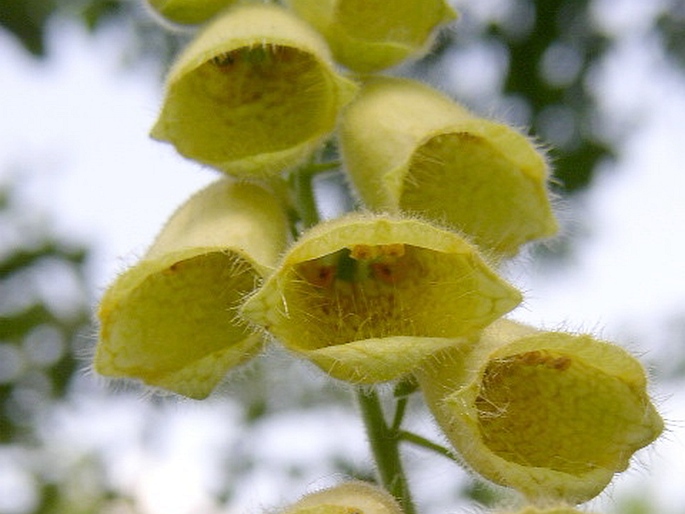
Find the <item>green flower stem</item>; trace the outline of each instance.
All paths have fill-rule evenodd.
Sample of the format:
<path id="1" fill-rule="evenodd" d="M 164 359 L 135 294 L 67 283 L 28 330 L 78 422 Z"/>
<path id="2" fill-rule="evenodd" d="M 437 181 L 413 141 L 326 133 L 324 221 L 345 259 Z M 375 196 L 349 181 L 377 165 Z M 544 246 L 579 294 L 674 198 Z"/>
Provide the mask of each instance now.
<path id="1" fill-rule="evenodd" d="M 319 216 L 313 189 L 313 178 L 315 174 L 310 171 L 306 168 L 301 170 L 293 176 L 293 185 L 295 193 L 296 205 L 301 220 L 305 229 L 313 226 L 317 224 L 319 220 Z"/>
<path id="2" fill-rule="evenodd" d="M 313 179 L 317 174 L 337 168 L 340 164 L 338 161 L 321 163 L 311 162 L 305 165 L 292 174 L 291 179 L 291 186 L 294 192 L 297 210 L 304 229 L 314 226 L 320 221 L 313 186 Z"/>
<path id="3" fill-rule="evenodd" d="M 406 431 L 399 431 L 398 434 L 401 440 L 432 451 L 453 461 L 457 461 L 451 451 L 445 447 L 431 441 L 417 434 Z"/>
<path id="4" fill-rule="evenodd" d="M 403 421 L 408 401 L 408 397 L 404 397 L 397 399 L 395 414 L 391 425 L 391 429 L 395 431 L 399 430 Z"/>
<path id="5" fill-rule="evenodd" d="M 357 396 L 370 444 L 381 482 L 386 489 L 398 500 L 402 507 L 404 514 L 415 514 L 415 508 L 412 501 L 407 481 L 403 470 L 399 452 L 400 432 L 387 424 L 382 409 L 377 392 L 372 389 L 358 389 Z"/>

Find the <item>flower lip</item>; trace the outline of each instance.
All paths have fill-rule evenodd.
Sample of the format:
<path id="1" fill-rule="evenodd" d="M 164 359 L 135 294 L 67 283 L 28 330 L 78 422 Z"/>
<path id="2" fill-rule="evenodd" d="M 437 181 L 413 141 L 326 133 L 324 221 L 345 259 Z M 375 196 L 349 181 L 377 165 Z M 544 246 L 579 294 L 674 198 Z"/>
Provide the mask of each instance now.
<path id="1" fill-rule="evenodd" d="M 482 327 L 498 315 L 513 307 L 519 300 L 518 294 L 496 276 L 478 256 L 475 249 L 458 236 L 416 220 L 403 220 L 384 217 L 351 217 L 344 220 L 326 224 L 325 229 L 316 231 L 294 246 L 286 256 L 282 264 L 258 295 L 264 297 L 279 290 L 274 297 L 288 314 L 270 329 L 287 341 L 297 331 L 296 345 L 306 351 L 358 340 L 394 336 L 439 337 L 460 337 Z"/>
<path id="2" fill-rule="evenodd" d="M 395 172 L 404 174 L 404 184 L 397 202 L 401 209 L 433 218 L 443 217 L 473 237 L 475 243 L 504 256 L 513 256 L 527 242 L 555 235 L 559 228 L 552 212 L 546 188 L 547 174 L 545 159 L 526 138 L 503 125 L 485 120 L 473 118 L 454 125 L 432 135 L 418 145 L 405 168 Z"/>
<path id="3" fill-rule="evenodd" d="M 216 162 L 244 159 L 264 153 L 276 153 L 311 138 L 325 130 L 335 116 L 335 106 L 329 93 L 327 81 L 322 69 L 312 55 L 289 46 L 265 45 L 261 46 L 246 46 L 216 54 L 193 71 L 176 87 L 189 94 L 183 109 L 179 106 L 179 115 L 196 129 L 202 118 L 208 125 L 203 131 L 220 131 L 224 139 L 208 139 L 204 141 L 177 139 L 174 144 L 183 152 L 190 153 L 202 150 Z M 311 116 L 311 112 L 319 111 L 322 116 Z"/>
<path id="4" fill-rule="evenodd" d="M 474 402 L 481 437 L 490 452 L 506 461 L 520 466 L 544 469 L 582 481 L 594 476 L 596 487 L 602 487 L 617 472 L 625 470 L 633 453 L 654 440 L 662 430 L 661 420 L 646 396 L 644 375 L 638 361 L 631 361 L 616 347 L 599 347 L 598 342 L 589 337 L 574 338 L 568 345 L 548 344 L 549 333 L 526 339 L 526 344 L 539 345 L 541 349 L 520 352 L 492 359 L 482 371 L 482 380 Z M 603 366 L 603 359 L 622 361 L 623 371 L 617 376 Z M 579 346 L 595 346 L 596 352 L 591 361 L 575 350 Z M 454 397 L 455 402 L 464 400 Z"/>

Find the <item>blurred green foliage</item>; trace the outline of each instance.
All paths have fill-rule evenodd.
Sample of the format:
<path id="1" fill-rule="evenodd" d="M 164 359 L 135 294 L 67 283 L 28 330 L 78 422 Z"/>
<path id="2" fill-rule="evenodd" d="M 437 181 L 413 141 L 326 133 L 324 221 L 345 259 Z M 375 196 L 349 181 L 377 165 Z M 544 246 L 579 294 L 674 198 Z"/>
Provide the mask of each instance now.
<path id="1" fill-rule="evenodd" d="M 664 10 L 657 20 L 657 28 L 662 38 L 668 53 L 677 63 L 680 67 L 685 68 L 685 0 L 672 0 L 670 6 Z"/>
<path id="2" fill-rule="evenodd" d="M 2 26 L 18 38 L 24 47 L 34 55 L 42 57 L 45 53 L 45 31 L 48 20 L 55 10 L 55 3 L 51 0 L 0 0 L 0 22 Z"/>
<path id="3" fill-rule="evenodd" d="M 46 403 L 65 397 L 75 373 L 83 365 L 77 360 L 78 346 L 85 344 L 84 335 L 90 324 L 90 313 L 84 268 L 87 251 L 81 247 L 68 245 L 52 234 L 44 234 L 38 223 L 30 218 L 31 211 L 21 209 L 12 204 L 9 190 L 0 190 L 0 224 L 6 240 L 18 235 L 15 240 L 18 246 L 0 249 L 0 356 L 0 444 L 12 441 L 31 442 L 36 411 Z M 31 234 L 22 242 L 21 234 Z"/>
<path id="4" fill-rule="evenodd" d="M 488 32 L 502 41 L 509 52 L 510 63 L 504 86 L 504 94 L 525 98 L 531 110 L 531 132 L 551 143 L 551 156 L 555 166 L 555 176 L 568 193 L 588 186 L 598 161 L 611 156 L 611 149 L 592 128 L 592 114 L 596 109 L 591 93 L 588 89 L 588 76 L 594 64 L 602 59 L 608 46 L 607 38 L 600 34 L 590 18 L 589 0 L 538 0 L 527 8 L 519 6 L 519 10 L 534 10 L 534 18 L 521 31 L 507 30 L 506 26 L 495 24 L 488 27 Z"/>
<path id="5" fill-rule="evenodd" d="M 3 242 L 0 252 L 0 451 L 11 450 L 20 473 L 32 475 L 34 513 L 83 512 L 71 504 L 67 489 L 73 489 L 72 481 L 81 473 L 91 473 L 93 477 L 100 468 L 98 462 L 82 462 L 83 470 L 75 470 L 56 481 L 50 474 L 50 466 L 44 451 L 44 438 L 41 432 L 54 409 L 67 402 L 82 375 L 83 363 L 79 357 L 90 342 L 90 304 L 85 267 L 88 251 L 80 245 L 66 243 L 63 238 L 48 231 L 34 208 L 18 204 L 12 190 L 6 186 L 0 189 L 0 238 Z M 105 492 L 100 490 L 98 502 Z"/>
<path id="6" fill-rule="evenodd" d="M 126 3 L 115 0 L 0 0 L 0 24 L 17 38 L 29 53 L 37 57 L 45 57 L 47 53 L 46 42 L 47 28 L 51 18 L 61 12 L 71 12 L 80 17 L 86 27 L 92 30 L 96 29 L 103 21 L 110 17 L 127 16 L 127 11 Z"/>

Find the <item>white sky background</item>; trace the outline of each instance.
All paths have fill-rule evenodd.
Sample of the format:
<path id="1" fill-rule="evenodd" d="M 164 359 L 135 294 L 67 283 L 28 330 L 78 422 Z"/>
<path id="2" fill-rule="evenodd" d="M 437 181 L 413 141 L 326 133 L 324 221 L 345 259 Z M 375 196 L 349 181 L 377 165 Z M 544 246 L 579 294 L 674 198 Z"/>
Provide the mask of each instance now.
<path id="1" fill-rule="evenodd" d="M 161 87 L 153 69 L 128 70 L 122 60 L 126 38 L 122 30 L 106 30 L 92 38 L 75 26 L 60 26 L 51 31 L 51 59 L 45 63 L 31 61 L 4 33 L 2 43 L 2 122 L 0 126 L 0 149 L 2 153 L 3 173 L 11 172 L 19 176 L 23 194 L 29 204 L 45 207 L 51 223 L 76 240 L 95 241 L 98 252 L 94 273 L 98 285 L 104 285 L 119 271 L 139 257 L 170 213 L 194 191 L 215 178 L 216 174 L 193 163 L 179 158 L 170 147 L 152 141 L 147 137 L 160 104 Z"/>
<path id="2" fill-rule="evenodd" d="M 107 30 L 93 37 L 72 25 L 53 26 L 50 59 L 46 64 L 30 60 L 8 35 L 0 34 L 0 183 L 12 176 L 19 179 L 22 202 L 42 211 L 59 231 L 95 246 L 93 272 L 98 290 L 142 254 L 168 215 L 193 192 L 216 177 L 215 173 L 178 157 L 170 147 L 147 138 L 158 109 L 162 90 L 153 71 L 127 71 L 121 64 L 122 33 Z M 685 133 L 685 82 L 655 58 L 652 41 L 640 32 L 639 17 L 624 16 L 619 8 L 612 13 L 610 29 L 630 29 L 636 34 L 617 49 L 613 61 L 596 77 L 604 92 L 604 107 L 617 124 L 636 124 L 638 129 L 622 143 L 618 169 L 607 169 L 598 177 L 597 186 L 567 210 L 572 230 L 589 220 L 591 235 L 577 246 L 572 267 L 551 271 L 529 261 L 513 273 L 513 280 L 527 291 L 527 303 L 514 317 L 552 328 L 561 326 L 598 331 L 606 338 L 617 340 L 654 362 L 658 356 L 685 351 L 683 338 L 667 341 L 665 328 L 676 319 L 685 317 L 685 211 L 682 155 Z M 632 483 L 649 481 L 661 514 L 683 514 L 685 506 L 685 395 L 656 385 L 656 390 L 671 433 L 641 457 L 644 464 L 622 476 L 615 489 L 628 491 Z M 119 463 L 118 480 L 152 492 L 166 490 L 148 505 L 151 513 L 188 514 L 204 501 L 201 488 L 208 480 L 201 471 L 192 472 L 184 459 L 203 449 L 185 447 L 154 463 L 129 448 L 129 464 Z M 207 440 L 231 438 L 206 428 L 221 423 L 210 407 L 192 407 L 186 421 L 173 416 L 168 423 L 205 427 Z M 66 434 L 83 434 L 83 422 L 70 417 Z M 111 426 L 91 430 L 114 439 L 118 431 Z M 79 410 L 100 417 L 96 400 Z M 275 494 L 255 486 L 252 511 L 259 509 L 257 493 Z M 595 504 L 597 509 L 612 505 L 611 492 Z M 167 441 L 169 449 L 179 444 L 172 432 Z"/>

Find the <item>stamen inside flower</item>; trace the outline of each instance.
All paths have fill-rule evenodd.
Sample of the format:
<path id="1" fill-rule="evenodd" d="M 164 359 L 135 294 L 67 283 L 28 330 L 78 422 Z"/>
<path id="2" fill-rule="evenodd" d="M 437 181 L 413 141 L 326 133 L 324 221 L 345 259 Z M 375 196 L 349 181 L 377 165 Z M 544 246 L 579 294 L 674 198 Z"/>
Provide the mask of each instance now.
<path id="1" fill-rule="evenodd" d="M 351 249 L 345 248 L 333 254 L 320 258 L 304 262 L 297 265 L 297 273 L 307 282 L 316 287 L 328 288 L 334 286 L 335 280 L 351 283 L 360 281 L 379 280 L 388 284 L 393 284 L 400 281 L 407 276 L 407 268 L 402 262 L 405 252 L 404 244 L 389 244 L 387 245 L 354 245 Z"/>
<path id="2" fill-rule="evenodd" d="M 173 119 L 184 120 L 173 128 L 178 134 L 175 143 L 186 155 L 203 155 L 214 161 L 225 161 L 284 150 L 328 131 L 336 115 L 336 105 L 330 77 L 313 55 L 292 47 L 268 44 L 261 46 L 247 46 L 216 55 L 182 78 L 175 86 L 175 94 L 184 100 L 174 104 Z"/>
<path id="3" fill-rule="evenodd" d="M 620 471 L 627 465 L 626 448 L 634 448 L 636 442 L 649 437 L 643 423 L 646 399 L 632 390 L 619 376 L 607 375 L 587 362 L 555 351 L 536 350 L 493 360 L 486 366 L 476 404 L 481 434 L 485 444 L 494 453 L 505 460 L 527 466 L 546 468 L 577 475 L 599 468 Z"/>
<path id="4" fill-rule="evenodd" d="M 298 343 L 309 350 L 356 340 L 397 335 L 428 337 L 455 337 L 464 335 L 464 327 L 482 322 L 482 317 L 488 315 L 494 307 L 491 301 L 478 297 L 473 267 L 466 256 L 459 254 L 447 254 L 404 244 L 355 245 L 322 257 L 298 263 L 293 270 L 294 286 L 284 292 L 290 321 L 301 319 Z"/>
<path id="5" fill-rule="evenodd" d="M 352 247 L 350 256 L 354 259 L 360 260 L 371 259 L 375 259 L 381 257 L 402 257 L 405 252 L 405 248 L 403 244 L 399 243 L 394 244 L 376 245 L 365 245 L 359 244 Z"/>

